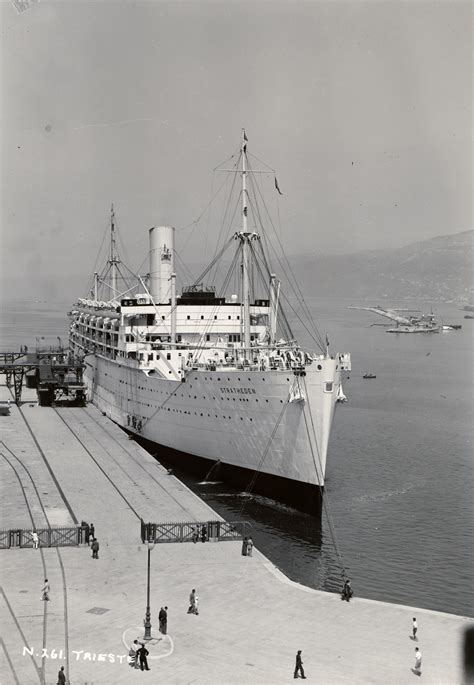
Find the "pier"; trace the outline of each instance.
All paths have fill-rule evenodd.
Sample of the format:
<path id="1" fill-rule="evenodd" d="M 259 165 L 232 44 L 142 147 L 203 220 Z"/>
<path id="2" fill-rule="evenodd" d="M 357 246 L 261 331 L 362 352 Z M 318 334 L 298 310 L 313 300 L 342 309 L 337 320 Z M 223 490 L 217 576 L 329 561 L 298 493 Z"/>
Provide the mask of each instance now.
<path id="1" fill-rule="evenodd" d="M 300 649 L 308 682 L 328 683 L 408 683 L 417 678 L 413 673 L 415 645 L 423 654 L 422 682 L 452 684 L 470 682 L 464 668 L 463 653 L 466 630 L 474 626 L 472 619 L 423 609 L 368 600 L 355 596 L 349 604 L 337 595 L 314 590 L 290 581 L 258 549 L 258 539 L 251 557 L 242 556 L 240 536 L 235 538 L 223 519 L 94 407 L 40 407 L 35 388 L 24 387 L 18 405 L 11 404 L 10 415 L 0 416 L 0 436 L 2 499 L 0 529 L 26 531 L 50 531 L 82 529 L 82 522 L 93 523 L 100 546 L 98 560 L 92 559 L 90 547 L 79 537 L 72 544 L 50 545 L 52 537 L 41 536 L 38 550 L 31 544 L 0 549 L 2 580 L 2 631 L 1 683 L 56 683 L 58 670 L 62 665 L 72 685 L 151 682 L 215 685 L 235 683 L 287 683 L 293 680 L 296 651 Z M 131 668 L 126 661 L 131 643 L 143 637 L 147 592 L 147 556 L 150 560 L 151 640 L 147 641 L 150 675 Z M 194 523 L 219 522 L 215 529 L 226 533 L 204 543 L 188 541 Z M 143 522 L 157 524 L 153 536 L 158 542 L 150 552 L 142 541 Z M 198 616 L 187 614 L 189 593 L 195 587 L 200 600 Z M 158 632 L 158 612 L 168 606 L 168 635 Z M 51 602 L 40 601 L 44 578 L 49 578 Z M 13 399 L 10 387 L 0 385 L 0 401 Z M 412 616 L 418 617 L 418 641 L 411 639 Z M 168 531 L 175 537 L 162 545 L 157 540 Z"/>

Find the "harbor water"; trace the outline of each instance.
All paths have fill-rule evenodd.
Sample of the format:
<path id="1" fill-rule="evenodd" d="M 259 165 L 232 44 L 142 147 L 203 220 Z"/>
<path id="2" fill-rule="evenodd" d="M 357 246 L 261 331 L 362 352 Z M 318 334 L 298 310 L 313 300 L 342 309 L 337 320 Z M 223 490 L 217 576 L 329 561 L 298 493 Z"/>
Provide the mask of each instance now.
<path id="1" fill-rule="evenodd" d="M 227 520 L 247 519 L 252 523 L 254 544 L 293 580 L 318 589 L 337 591 L 341 584 L 341 566 L 330 528 L 335 532 L 337 547 L 357 596 L 474 616 L 473 573 L 474 569 L 473 444 L 473 320 L 464 319 L 464 313 L 454 304 L 433 304 L 433 313 L 443 323 L 462 324 L 462 330 L 431 334 L 388 334 L 375 314 L 346 308 L 350 305 L 370 306 L 376 303 L 341 300 L 306 300 L 323 337 L 329 335 L 330 350 L 352 353 L 353 367 L 343 383 L 349 402 L 338 406 L 330 441 L 326 486 L 327 509 L 319 520 L 272 501 L 233 488 L 219 481 L 219 469 L 212 471 L 207 482 L 188 473 L 175 473 Z M 19 349 L 20 345 L 45 347 L 67 341 L 67 313 L 71 302 L 3 301 L 0 320 L 0 341 L 2 351 Z M 383 306 L 420 307 L 420 303 L 383 302 Z M 423 311 L 430 311 L 431 303 L 422 303 Z M 375 374 L 375 379 L 362 379 L 365 373 Z M 296 328 L 297 338 L 309 342 Z"/>

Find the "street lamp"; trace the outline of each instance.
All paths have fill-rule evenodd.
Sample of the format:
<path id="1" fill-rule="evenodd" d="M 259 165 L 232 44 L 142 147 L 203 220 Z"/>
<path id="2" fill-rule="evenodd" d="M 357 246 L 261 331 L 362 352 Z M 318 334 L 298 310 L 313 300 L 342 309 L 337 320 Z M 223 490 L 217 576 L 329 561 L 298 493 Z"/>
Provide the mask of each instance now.
<path id="1" fill-rule="evenodd" d="M 145 544 L 147 545 L 148 556 L 147 563 L 147 600 L 146 613 L 144 623 L 145 632 L 143 640 L 149 640 L 152 638 L 151 631 L 151 627 L 152 627 L 150 619 L 151 619 L 150 608 L 150 554 L 155 545 L 155 541 L 152 539 L 148 539 Z"/>

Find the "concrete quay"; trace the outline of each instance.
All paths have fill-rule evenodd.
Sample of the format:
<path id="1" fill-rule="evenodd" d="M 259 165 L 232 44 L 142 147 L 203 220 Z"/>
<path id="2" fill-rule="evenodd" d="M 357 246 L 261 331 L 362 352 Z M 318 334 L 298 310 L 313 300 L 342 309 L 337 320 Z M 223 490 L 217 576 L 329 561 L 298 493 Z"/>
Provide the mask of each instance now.
<path id="1" fill-rule="evenodd" d="M 93 560 L 88 546 L 32 549 L 0 549 L 1 601 L 1 643 L 0 680 L 1 684 L 57 683 L 58 668 L 64 664 L 68 683 L 79 685 L 150 682 L 173 684 L 287 683 L 292 681 L 296 650 L 301 649 L 307 681 L 322 683 L 409 683 L 419 678 L 413 672 L 415 645 L 423 654 L 422 682 L 451 685 L 468 682 L 463 669 L 464 630 L 474 625 L 469 618 L 358 598 L 343 603 L 337 595 L 316 591 L 290 581 L 256 548 L 252 557 L 241 557 L 239 542 L 157 544 L 151 553 L 151 585 L 152 641 L 148 644 L 150 672 L 135 671 L 127 663 L 128 648 L 133 639 L 142 636 L 146 601 L 147 550 L 140 540 L 140 519 L 163 522 L 216 520 L 220 517 L 95 408 L 38 408 L 33 390 L 24 389 L 22 408 L 12 405 L 11 416 L 0 417 L 1 487 L 0 529 L 27 528 L 44 526 L 46 517 L 51 526 L 70 526 L 83 519 L 93 523 L 100 545 L 99 560 Z M 187 614 L 189 592 L 195 587 L 200 599 L 199 616 Z M 158 611 L 168 605 L 168 636 L 158 633 Z M 39 593 L 45 576 L 51 584 L 51 602 L 42 602 Z M 411 640 L 412 616 L 418 617 L 418 642 Z M 0 400 L 10 396 L 5 386 L 0 386 Z"/>

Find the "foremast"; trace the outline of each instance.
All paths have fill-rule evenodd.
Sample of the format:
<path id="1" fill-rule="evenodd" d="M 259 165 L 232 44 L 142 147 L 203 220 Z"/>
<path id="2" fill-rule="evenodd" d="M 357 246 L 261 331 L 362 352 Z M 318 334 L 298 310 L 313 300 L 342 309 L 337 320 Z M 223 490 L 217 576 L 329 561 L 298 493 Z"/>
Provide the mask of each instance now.
<path id="1" fill-rule="evenodd" d="M 243 331 L 244 356 L 249 353 L 251 340 L 250 331 L 250 276 L 249 272 L 250 248 L 250 241 L 259 239 L 258 233 L 248 230 L 248 211 L 249 201 L 247 187 L 247 144 L 248 140 L 244 128 L 242 128 L 241 149 L 241 156 L 242 166 L 241 170 L 242 186 L 241 196 L 242 202 L 242 230 L 235 235 L 241 242 L 242 257 L 241 266 L 242 298 L 242 314 L 241 318 Z"/>

